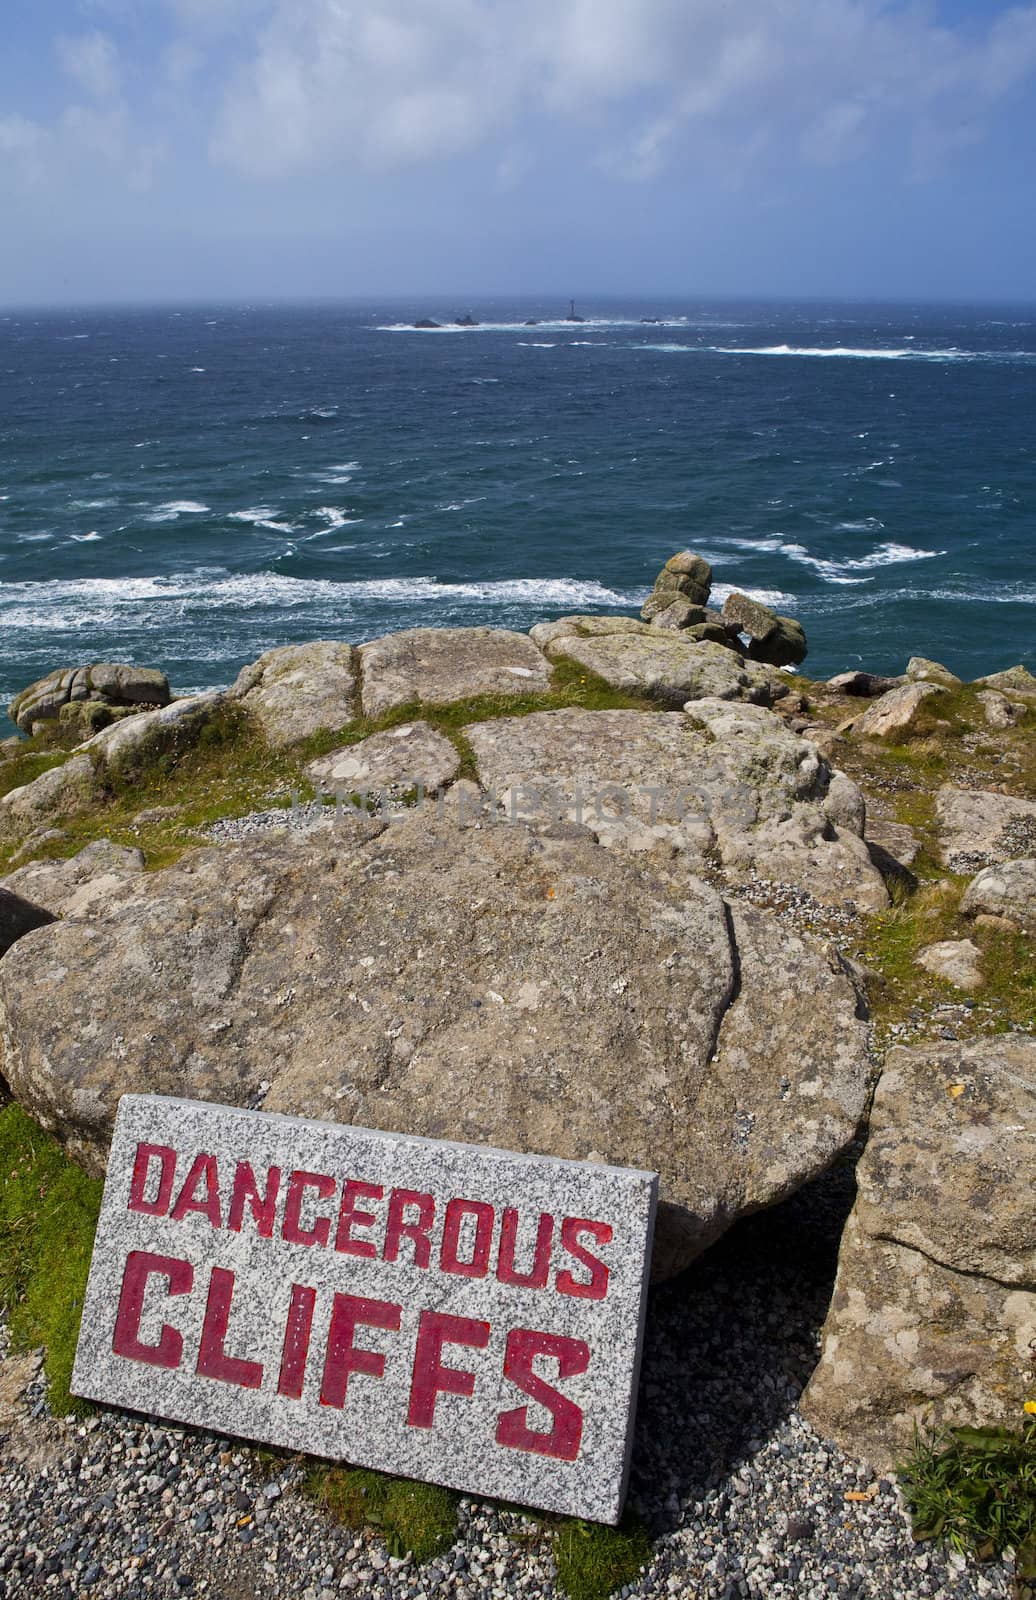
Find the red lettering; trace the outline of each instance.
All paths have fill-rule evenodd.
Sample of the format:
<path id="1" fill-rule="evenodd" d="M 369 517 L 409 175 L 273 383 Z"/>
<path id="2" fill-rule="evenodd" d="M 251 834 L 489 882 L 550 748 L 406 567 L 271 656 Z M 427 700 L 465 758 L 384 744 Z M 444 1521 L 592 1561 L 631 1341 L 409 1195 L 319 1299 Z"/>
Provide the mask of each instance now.
<path id="1" fill-rule="evenodd" d="M 388 1262 L 395 1262 L 399 1256 L 401 1238 L 405 1236 L 413 1242 L 413 1264 L 421 1269 L 429 1266 L 430 1248 L 429 1234 L 434 1221 L 435 1207 L 433 1196 L 429 1194 L 396 1188 L 390 1194 L 382 1259 Z M 419 1219 L 409 1222 L 403 1220 L 406 1207 L 417 1207 Z"/>
<path id="2" fill-rule="evenodd" d="M 533 1371 L 533 1360 L 538 1354 L 557 1359 L 559 1380 L 586 1372 L 590 1358 L 589 1347 L 584 1341 L 560 1335 L 514 1328 L 508 1335 L 504 1364 L 504 1376 L 552 1413 L 553 1427 L 545 1433 L 529 1429 L 527 1420 L 528 1408 L 523 1406 L 500 1414 L 495 1439 L 503 1446 L 569 1461 L 577 1459 L 582 1436 L 583 1413 L 575 1403 L 543 1380 Z"/>
<path id="3" fill-rule="evenodd" d="M 375 1214 L 355 1209 L 357 1198 L 380 1200 L 383 1195 L 383 1187 L 357 1180 L 347 1180 L 343 1185 L 343 1189 L 335 1247 L 336 1251 L 370 1259 L 376 1258 L 377 1253 L 375 1245 L 370 1240 L 354 1239 L 351 1234 L 354 1227 L 364 1228 L 373 1225 L 377 1220 Z"/>
<path id="4" fill-rule="evenodd" d="M 263 1367 L 261 1363 L 238 1358 L 227 1354 L 225 1346 L 235 1278 L 234 1272 L 214 1266 L 211 1275 L 205 1314 L 201 1334 L 196 1370 L 199 1375 L 234 1384 L 249 1389 L 259 1389 L 263 1376 Z"/>
<path id="5" fill-rule="evenodd" d="M 181 1191 L 170 1213 L 172 1220 L 181 1220 L 189 1212 L 197 1212 L 206 1216 L 214 1228 L 221 1228 L 220 1195 L 216 1157 L 202 1153 L 195 1158 Z M 198 1194 L 198 1187 L 203 1177 L 205 1181 L 205 1193 L 203 1197 Z"/>
<path id="6" fill-rule="evenodd" d="M 330 1230 L 330 1217 L 317 1217 L 311 1229 L 301 1228 L 301 1213 L 305 1191 L 312 1188 L 321 1200 L 331 1198 L 336 1186 L 335 1180 L 328 1176 L 299 1170 L 293 1171 L 289 1179 L 284 1215 L 281 1233 L 284 1241 L 309 1246 L 316 1245 L 327 1246 Z"/>
<path id="7" fill-rule="evenodd" d="M 141 1142 L 137 1145 L 128 1206 L 129 1210 L 155 1216 L 164 1216 L 168 1210 L 174 1180 L 177 1157 L 175 1150 L 170 1147 Z M 160 1167 L 158 1191 L 154 1200 L 145 1200 L 145 1193 L 148 1185 L 151 1159 L 156 1157 L 160 1160 Z"/>
<path id="8" fill-rule="evenodd" d="M 587 1233 L 600 1244 L 608 1244 L 613 1236 L 613 1227 L 603 1222 L 567 1217 L 562 1221 L 561 1240 L 563 1246 L 575 1260 L 590 1271 L 589 1281 L 576 1279 L 567 1269 L 558 1273 L 554 1284 L 558 1292 L 575 1297 L 602 1301 L 606 1296 L 610 1270 L 607 1265 L 589 1252 L 579 1241 L 579 1234 Z"/>
<path id="9" fill-rule="evenodd" d="M 381 1379 L 384 1375 L 385 1357 L 382 1353 L 356 1346 L 354 1341 L 357 1324 L 392 1331 L 399 1331 L 401 1315 L 401 1305 L 336 1293 L 334 1297 L 321 1390 L 321 1404 L 338 1408 L 344 1405 L 351 1373 L 358 1372 Z"/>
<path id="10" fill-rule="evenodd" d="M 409 1426 L 431 1428 L 434 1424 L 436 1401 L 439 1393 L 470 1397 L 474 1392 L 475 1378 L 472 1372 L 442 1366 L 441 1358 L 444 1344 L 463 1345 L 478 1349 L 484 1349 L 489 1342 L 490 1326 L 488 1322 L 427 1310 L 421 1314 L 416 1344 L 407 1422 Z"/>
<path id="11" fill-rule="evenodd" d="M 183 1341 L 180 1333 L 169 1325 L 163 1325 L 157 1344 L 146 1345 L 139 1337 L 140 1323 L 148 1278 L 153 1275 L 164 1277 L 168 1283 L 168 1296 L 190 1293 L 193 1285 L 193 1268 L 188 1261 L 141 1251 L 132 1251 L 127 1257 L 113 1335 L 113 1352 L 126 1358 L 169 1369 L 176 1369 L 181 1362 Z"/>
<path id="12" fill-rule="evenodd" d="M 272 1237 L 281 1172 L 277 1166 L 269 1167 L 267 1175 L 267 1186 L 265 1196 L 261 1195 L 251 1164 L 240 1160 L 236 1166 L 227 1228 L 232 1231 L 241 1231 L 245 1204 L 249 1205 L 259 1236 L 266 1238 Z"/>
<path id="13" fill-rule="evenodd" d="M 548 1213 L 540 1213 L 532 1270 L 526 1273 L 516 1271 L 514 1263 L 519 1214 L 515 1208 L 506 1208 L 502 1214 L 500 1240 L 496 1275 L 499 1281 L 509 1285 L 539 1289 L 545 1288 L 549 1276 L 554 1226 L 554 1218 Z"/>
<path id="14" fill-rule="evenodd" d="M 315 1288 L 293 1284 L 283 1345 L 277 1393 L 298 1400 L 302 1395 L 316 1299 Z"/>
<path id="15" fill-rule="evenodd" d="M 484 1277 L 488 1269 L 494 1225 L 494 1209 L 489 1203 L 454 1198 L 447 1205 L 440 1256 L 440 1267 L 445 1271 L 472 1278 Z M 475 1217 L 475 1234 L 470 1261 L 462 1262 L 458 1256 L 458 1248 L 462 1226 L 467 1216 Z"/>

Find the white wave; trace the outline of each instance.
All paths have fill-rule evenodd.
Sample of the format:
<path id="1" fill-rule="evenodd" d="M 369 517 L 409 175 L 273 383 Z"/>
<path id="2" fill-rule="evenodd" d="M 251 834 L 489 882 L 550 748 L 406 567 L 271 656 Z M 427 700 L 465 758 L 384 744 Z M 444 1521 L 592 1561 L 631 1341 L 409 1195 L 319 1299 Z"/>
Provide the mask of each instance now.
<path id="1" fill-rule="evenodd" d="M 298 531 L 296 525 L 271 519 L 256 519 L 255 526 L 266 528 L 271 530 L 288 534 L 294 533 Z"/>
<path id="2" fill-rule="evenodd" d="M 276 509 L 265 506 L 259 506 L 228 513 L 229 520 L 257 524 L 277 515 Z"/>
<path id="3" fill-rule="evenodd" d="M 524 321 L 483 321 L 474 326 L 445 322 L 434 328 L 418 328 L 411 322 L 376 325 L 374 331 L 400 333 L 461 334 L 468 336 L 482 332 L 513 332 L 528 333 L 530 324 Z M 566 318 L 539 318 L 534 325 L 548 332 L 562 332 L 578 327 L 583 331 L 631 328 L 642 326 L 640 318 L 614 318 L 587 316 L 574 323 Z M 658 326 L 687 326 L 687 318 L 670 317 L 658 319 Z M 710 324 L 714 327 L 727 324 Z"/>
<path id="4" fill-rule="evenodd" d="M 96 531 L 91 531 L 85 534 L 71 534 L 70 539 L 75 542 L 96 542 L 102 540 L 102 535 Z"/>
<path id="5" fill-rule="evenodd" d="M 531 348 L 550 349 L 557 348 L 555 343 L 539 341 L 517 341 L 521 347 Z"/>
<path id="6" fill-rule="evenodd" d="M 110 507 L 118 503 L 115 498 L 103 498 L 102 499 L 84 500 L 74 500 L 70 502 L 70 506 L 74 509 L 100 509 Z"/>
<path id="7" fill-rule="evenodd" d="M 316 481 L 324 485 L 341 486 L 351 482 L 353 475 L 349 473 L 329 471 L 310 474 Z"/>
<path id="8" fill-rule="evenodd" d="M 190 372 L 197 373 L 206 373 L 206 368 L 198 366 L 194 366 L 190 368 Z"/>
<path id="9" fill-rule="evenodd" d="M 165 503 L 158 506 L 147 516 L 146 520 L 150 522 L 165 522 L 175 520 L 181 515 L 208 513 L 210 509 L 207 505 L 197 502 L 184 500 Z"/>
<path id="10" fill-rule="evenodd" d="M 722 605 L 728 596 L 735 591 L 744 594 L 762 604 L 773 608 L 793 605 L 796 603 L 795 596 L 782 590 L 739 586 L 720 583 L 713 583 L 710 594 L 710 599 L 713 605 Z"/>
<path id="11" fill-rule="evenodd" d="M 44 542 L 52 540 L 54 537 L 53 533 L 47 532 L 38 532 L 36 533 L 24 533 L 16 535 L 16 542 L 22 543 L 33 542 Z"/>
<path id="12" fill-rule="evenodd" d="M 884 527 L 884 523 L 876 517 L 868 517 L 861 520 L 840 522 L 836 524 L 837 531 L 858 532 L 878 531 Z"/>
<path id="13" fill-rule="evenodd" d="M 337 464 L 331 464 L 327 470 L 334 472 L 354 472 L 360 469 L 361 463 L 357 461 L 349 461 L 349 462 Z"/>
<path id="14" fill-rule="evenodd" d="M 344 526 L 363 520 L 347 516 L 341 509 L 331 506 L 317 507 L 315 514 L 323 517 L 327 520 L 328 526 L 320 532 L 326 534 Z"/>

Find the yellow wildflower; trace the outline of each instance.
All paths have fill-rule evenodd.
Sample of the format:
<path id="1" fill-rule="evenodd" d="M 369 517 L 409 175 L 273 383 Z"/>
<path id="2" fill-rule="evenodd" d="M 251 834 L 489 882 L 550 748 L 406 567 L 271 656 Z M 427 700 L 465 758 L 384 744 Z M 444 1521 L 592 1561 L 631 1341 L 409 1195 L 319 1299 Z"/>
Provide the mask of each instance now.
<path id="1" fill-rule="evenodd" d="M 1030 1400 L 1025 1402 L 1023 1407 L 1023 1411 L 1036 1416 L 1036 1400 Z"/>

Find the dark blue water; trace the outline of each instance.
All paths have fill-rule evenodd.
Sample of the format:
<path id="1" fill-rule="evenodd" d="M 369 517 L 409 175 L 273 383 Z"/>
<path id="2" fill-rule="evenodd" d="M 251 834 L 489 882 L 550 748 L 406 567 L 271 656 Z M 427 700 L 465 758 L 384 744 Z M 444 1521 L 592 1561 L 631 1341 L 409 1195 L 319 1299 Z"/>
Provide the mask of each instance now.
<path id="1" fill-rule="evenodd" d="M 743 587 L 804 621 L 813 676 L 860 664 L 898 671 L 912 652 L 935 656 L 968 677 L 1018 661 L 1036 662 L 1036 310 L 662 304 L 581 306 L 587 322 L 522 324 L 566 308 L 513 304 L 471 307 L 483 326 L 424 333 L 402 325 L 423 314 L 445 319 L 469 308 L 444 306 L 200 309 L 0 316 L 0 698 L 56 666 L 106 658 L 162 665 L 180 691 L 229 682 L 239 666 L 273 645 L 325 636 L 355 641 L 420 623 L 519 626 L 572 611 L 635 610 L 667 555 L 688 545 L 713 562 L 717 597 Z"/>

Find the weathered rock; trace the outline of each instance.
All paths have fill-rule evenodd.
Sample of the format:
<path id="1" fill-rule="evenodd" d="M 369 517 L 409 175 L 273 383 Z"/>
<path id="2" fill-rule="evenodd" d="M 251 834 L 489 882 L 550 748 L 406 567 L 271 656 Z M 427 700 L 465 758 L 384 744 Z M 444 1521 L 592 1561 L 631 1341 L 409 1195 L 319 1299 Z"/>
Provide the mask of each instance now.
<path id="1" fill-rule="evenodd" d="M 25 749 L 25 741 L 16 735 L 6 739 L 0 740 L 0 762 L 7 761 L 23 754 Z"/>
<path id="2" fill-rule="evenodd" d="M 1019 664 L 1008 669 L 979 678 L 976 683 L 990 689 L 996 690 L 1012 697 L 1036 698 L 1036 677 L 1023 665 Z"/>
<path id="3" fill-rule="evenodd" d="M 644 621 L 650 621 L 681 598 L 695 606 L 705 607 L 711 590 L 712 568 L 705 559 L 689 551 L 684 551 L 676 554 L 667 561 L 655 582 L 653 591 L 642 608 L 641 616 Z"/>
<path id="4" fill-rule="evenodd" d="M 1036 802 L 991 791 L 961 789 L 947 785 L 939 789 L 936 796 L 936 812 L 944 864 L 956 872 L 976 871 L 985 866 L 1036 855 Z"/>
<path id="5" fill-rule="evenodd" d="M 932 974 L 965 991 L 972 992 L 982 987 L 981 952 L 970 939 L 941 941 L 925 947 L 916 956 L 916 963 Z"/>
<path id="6" fill-rule="evenodd" d="M 698 628 L 708 628 L 706 608 L 680 597 L 664 608 L 655 612 L 651 620 L 651 627 L 668 630 L 681 630 L 694 626 Z"/>
<path id="7" fill-rule="evenodd" d="M 350 645 L 335 641 L 314 641 L 306 644 L 287 646 L 267 651 L 255 662 L 242 668 L 228 695 L 237 700 L 258 720 L 269 743 L 277 747 L 289 746 L 320 731 L 338 732 L 356 717 L 356 654 Z"/>
<path id="8" fill-rule="evenodd" d="M 420 628 L 384 636 L 361 647 L 363 713 L 374 718 L 399 705 L 418 703 L 437 706 L 484 695 L 515 696 L 549 689 L 551 668 L 529 636 L 510 631 L 481 628 Z"/>
<path id="9" fill-rule="evenodd" d="M 40 905 L 33 902 L 0 883 L 0 958 L 4 955 L 16 941 L 35 928 L 45 925 L 53 920 L 50 912 Z"/>
<path id="10" fill-rule="evenodd" d="M 23 896 L 45 911 L 45 918 L 78 916 L 125 897 L 133 888 L 145 865 L 145 858 L 141 850 L 123 847 L 106 838 L 92 842 L 68 860 L 30 862 L 0 880 L 0 888 Z"/>
<path id="11" fill-rule="evenodd" d="M 1036 1040 L 1006 1033 L 967 1043 L 890 1051 L 873 1102 L 868 1143 L 857 1169 L 858 1197 L 842 1241 L 837 1278 L 817 1369 L 803 1397 L 803 1411 L 818 1430 L 885 1470 L 907 1454 L 915 1422 L 927 1426 L 1017 1424 L 1021 1400 L 1031 1394 L 1031 1355 L 1036 1334 L 1036 1185 L 1019 1177 L 1031 1172 L 1036 1123 Z"/>
<path id="12" fill-rule="evenodd" d="M 983 708 L 987 724 L 993 728 L 1002 730 L 1015 725 L 1025 717 L 1027 708 L 1023 702 L 1009 700 L 1006 696 L 994 690 L 985 690 L 978 693 L 976 697 Z"/>
<path id="13" fill-rule="evenodd" d="M 438 793 L 456 777 L 460 767 L 460 756 L 451 741 L 422 720 L 384 731 L 308 764 L 306 774 L 314 784 L 331 793 L 381 789 L 392 791 L 421 786 L 428 795 Z"/>
<path id="14" fill-rule="evenodd" d="M 864 835 L 867 843 L 891 857 L 903 868 L 909 868 L 915 861 L 920 849 L 920 841 L 912 829 L 906 825 L 879 818 L 870 818 L 867 822 Z"/>
<path id="15" fill-rule="evenodd" d="M 942 686 L 929 683 L 908 683 L 889 691 L 876 700 L 849 725 L 854 733 L 865 737 L 886 738 L 910 732 L 915 726 L 920 712 L 929 698 L 947 692 Z"/>
<path id="16" fill-rule="evenodd" d="M 960 687 L 963 681 L 940 663 L 921 657 L 910 657 L 905 670 L 905 677 L 912 682 L 926 682 L 935 683 L 947 688 Z"/>
<path id="17" fill-rule="evenodd" d="M 748 653 L 750 659 L 764 661 L 775 666 L 791 666 L 799 664 L 807 655 L 807 645 L 804 631 L 799 623 L 793 619 L 780 616 L 771 608 L 738 591 L 733 591 L 724 602 L 723 615 L 725 619 L 737 624 L 739 630 L 750 638 Z"/>
<path id="18" fill-rule="evenodd" d="M 621 633 L 644 633 L 648 631 L 647 624 L 629 616 L 571 615 L 553 621 L 535 624 L 529 631 L 529 636 L 540 650 L 544 651 L 547 644 L 560 637 L 611 635 Z"/>
<path id="19" fill-rule="evenodd" d="M 604 843 L 668 859 L 677 851 L 681 873 L 719 862 L 732 881 L 744 882 L 753 872 L 806 887 L 818 900 L 876 909 L 887 905 L 887 892 L 858 833 L 862 807 L 848 778 L 834 778 L 813 747 L 797 737 L 779 719 L 761 708 L 715 700 L 694 701 L 686 715 L 629 711 L 592 712 L 573 709 L 469 725 L 465 731 L 475 755 L 480 780 L 503 814 L 532 819 L 557 817 L 586 823 Z"/>
<path id="20" fill-rule="evenodd" d="M 900 678 L 887 677 L 860 670 L 843 672 L 827 680 L 827 687 L 849 696 L 872 699 L 882 695 L 897 687 L 904 681 Z"/>
<path id="21" fill-rule="evenodd" d="M 656 1248 L 656 1267 L 675 1271 L 719 1235 L 737 1215 L 777 1200 L 827 1166 L 854 1133 L 868 1094 L 868 1051 L 853 986 L 841 962 L 751 907 L 726 906 L 713 888 L 686 877 L 678 883 L 570 828 L 540 832 L 521 825 L 462 829 L 418 815 L 382 829 L 363 823 L 301 843 L 269 840 L 190 853 L 174 867 L 141 876 L 134 894 L 89 920 L 62 921 L 26 934 L 0 963 L 0 1024 L 8 1079 L 17 1098 L 95 1172 L 102 1169 L 119 1094 L 137 1089 L 327 1117 L 366 1126 L 659 1169 L 665 1206 Z"/>
<path id="22" fill-rule="evenodd" d="M 18 837 L 35 829 L 49 826 L 53 819 L 70 815 L 88 805 L 97 795 L 97 779 L 93 763 L 88 755 L 78 754 L 72 756 L 61 765 L 46 771 L 30 783 L 11 790 L 0 799 L 0 838 Z"/>
<path id="23" fill-rule="evenodd" d="M 212 690 L 177 700 L 165 706 L 116 723 L 104 729 L 79 748 L 90 756 L 101 771 L 114 775 L 133 771 L 138 765 L 172 751 L 183 752 L 193 746 L 217 709 L 225 703 L 227 697 L 222 691 Z"/>
<path id="24" fill-rule="evenodd" d="M 961 912 L 965 915 L 985 915 L 1009 919 L 1027 931 L 1036 933 L 1036 857 L 1018 859 L 988 867 L 978 874 L 968 886 L 961 903 Z"/>
<path id="25" fill-rule="evenodd" d="M 743 699 L 768 704 L 773 695 L 767 674 L 745 664 L 744 658 L 724 645 L 708 640 L 689 640 L 680 635 L 651 631 L 644 635 L 622 635 L 604 638 L 558 637 L 546 647 L 551 660 L 571 659 L 625 693 L 647 696 L 675 709 L 690 700 L 708 696 L 729 699 Z"/>
<path id="26" fill-rule="evenodd" d="M 58 717 L 63 706 L 71 702 L 97 701 L 116 706 L 150 705 L 159 706 L 167 704 L 170 698 L 168 678 L 160 670 L 119 663 L 95 663 L 84 667 L 59 669 L 29 686 L 12 700 L 8 711 L 12 720 L 25 731 L 29 731 L 35 722 L 44 722 Z"/>

